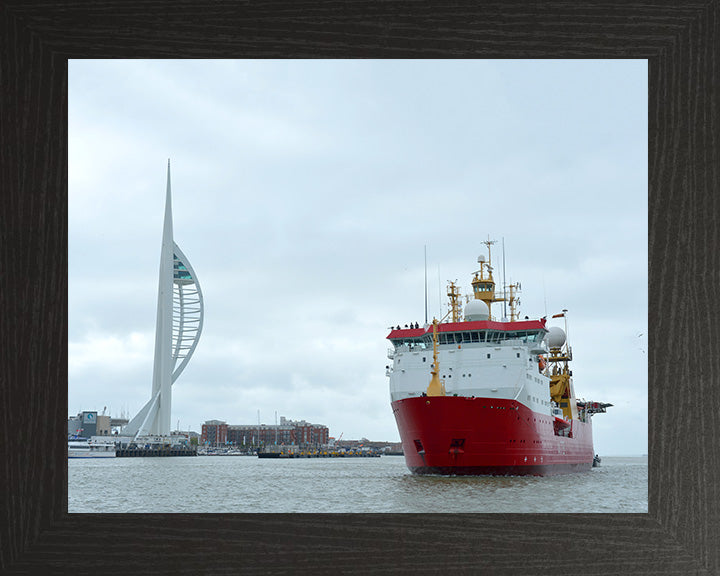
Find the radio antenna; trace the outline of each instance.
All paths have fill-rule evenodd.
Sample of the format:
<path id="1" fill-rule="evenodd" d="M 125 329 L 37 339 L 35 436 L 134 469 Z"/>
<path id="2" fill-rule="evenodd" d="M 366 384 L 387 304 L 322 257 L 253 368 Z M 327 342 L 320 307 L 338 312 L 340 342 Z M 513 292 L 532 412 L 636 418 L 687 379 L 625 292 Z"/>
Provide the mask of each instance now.
<path id="1" fill-rule="evenodd" d="M 440 275 L 439 264 L 437 265 L 438 287 L 438 316 L 442 316 L 442 306 L 441 285 L 441 279 Z"/>
<path id="2" fill-rule="evenodd" d="M 505 255 L 504 236 L 502 239 L 503 273 L 503 318 L 505 319 L 507 318 L 506 305 L 506 288 L 505 265 Z"/>
<path id="3" fill-rule="evenodd" d="M 425 325 L 427 325 L 428 309 L 428 298 L 427 275 L 427 247 L 425 244 L 424 249 L 424 253 L 425 275 Z"/>

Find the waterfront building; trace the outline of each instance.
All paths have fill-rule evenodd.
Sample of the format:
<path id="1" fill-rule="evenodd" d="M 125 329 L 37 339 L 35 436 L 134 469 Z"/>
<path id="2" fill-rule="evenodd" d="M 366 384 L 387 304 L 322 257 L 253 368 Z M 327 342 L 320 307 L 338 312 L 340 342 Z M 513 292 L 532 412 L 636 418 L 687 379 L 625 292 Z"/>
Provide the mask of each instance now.
<path id="1" fill-rule="evenodd" d="M 172 437 L 181 437 L 185 438 L 189 440 L 194 439 L 199 440 L 201 435 L 197 432 L 192 430 L 174 430 L 170 433 Z"/>
<path id="2" fill-rule="evenodd" d="M 68 416 L 68 436 L 75 436 L 83 438 L 89 438 L 93 436 L 109 436 L 117 433 L 117 429 L 128 422 L 126 419 L 117 419 L 103 413 L 99 415 L 97 411 L 83 411 L 74 416 Z"/>
<path id="3" fill-rule="evenodd" d="M 74 416 L 68 417 L 68 436 L 75 436 L 83 438 L 89 438 L 97 434 L 97 411 L 83 411 Z"/>
<path id="4" fill-rule="evenodd" d="M 233 425 L 228 428 L 228 441 L 238 446 L 246 445 L 271 444 L 283 444 L 288 445 L 297 444 L 295 428 L 290 425 L 279 425 L 256 424 L 252 425 Z"/>
<path id="5" fill-rule="evenodd" d="M 200 440 L 201 444 L 206 445 L 218 446 L 226 444 L 228 439 L 228 426 L 226 422 L 218 420 L 208 420 L 202 426 L 202 430 Z"/>
<path id="6" fill-rule="evenodd" d="M 172 215 L 170 165 L 168 160 L 166 199 L 160 261 L 154 362 L 151 398 L 129 423 L 122 430 L 122 435 L 135 438 L 144 435 L 169 437 L 171 430 L 171 414 L 172 386 L 186 366 L 196 347 L 202 330 L 204 311 L 203 297 L 196 275 L 186 256 L 174 241 Z"/>
<path id="7" fill-rule="evenodd" d="M 224 421 L 211 420 L 203 424 L 202 430 L 201 443 L 210 445 L 231 444 L 238 446 L 269 445 L 326 445 L 329 441 L 329 432 L 328 427 L 320 424 L 314 424 L 304 421 L 294 421 L 281 417 L 279 425 L 255 424 L 227 425 Z"/>
<path id="8" fill-rule="evenodd" d="M 107 436 L 111 434 L 111 417 L 108 415 L 104 415 L 102 414 L 97 416 L 96 427 L 96 435 L 101 436 Z"/>
<path id="9" fill-rule="evenodd" d="M 308 423 L 303 420 L 295 423 L 296 435 L 296 443 L 301 444 L 317 444 L 324 445 L 328 444 L 329 438 L 329 432 L 326 426 Z"/>

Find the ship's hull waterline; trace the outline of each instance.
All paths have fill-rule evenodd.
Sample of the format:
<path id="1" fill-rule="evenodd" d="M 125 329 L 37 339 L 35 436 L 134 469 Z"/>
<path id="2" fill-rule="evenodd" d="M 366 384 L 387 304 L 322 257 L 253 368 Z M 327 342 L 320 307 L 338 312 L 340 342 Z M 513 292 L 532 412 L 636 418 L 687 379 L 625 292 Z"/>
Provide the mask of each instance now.
<path id="1" fill-rule="evenodd" d="M 591 423 L 575 420 L 557 436 L 558 422 L 551 416 L 535 412 L 523 404 L 514 400 L 483 397 L 442 396 L 422 396 L 397 400 L 391 404 L 401 437 L 407 466 L 415 474 L 472 475 L 527 475 L 548 476 L 558 474 L 587 471 L 591 469 L 594 455 Z"/>

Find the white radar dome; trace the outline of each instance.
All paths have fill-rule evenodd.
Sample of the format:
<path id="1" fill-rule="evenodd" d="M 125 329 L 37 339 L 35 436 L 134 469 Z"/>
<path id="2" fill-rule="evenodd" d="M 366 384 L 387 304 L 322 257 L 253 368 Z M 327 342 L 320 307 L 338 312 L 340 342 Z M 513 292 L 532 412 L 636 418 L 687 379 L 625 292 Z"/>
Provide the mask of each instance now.
<path id="1" fill-rule="evenodd" d="M 489 320 L 489 315 L 488 307 L 483 301 L 476 299 L 467 303 L 464 309 L 465 317 L 465 321 L 470 321 Z"/>
<path id="2" fill-rule="evenodd" d="M 561 348 L 566 340 L 566 335 L 563 329 L 558 327 L 551 327 L 545 337 L 546 341 L 551 348 Z"/>

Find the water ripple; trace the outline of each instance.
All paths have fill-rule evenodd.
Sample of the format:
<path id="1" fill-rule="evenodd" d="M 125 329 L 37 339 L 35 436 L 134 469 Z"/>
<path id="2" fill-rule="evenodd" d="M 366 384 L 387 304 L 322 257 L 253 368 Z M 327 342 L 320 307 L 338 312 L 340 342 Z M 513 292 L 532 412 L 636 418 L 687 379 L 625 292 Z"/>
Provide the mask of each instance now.
<path id="1" fill-rule="evenodd" d="M 648 458 L 603 458 L 602 466 L 589 472 L 547 477 L 466 477 L 414 476 L 407 470 L 403 457 L 385 456 L 380 458 L 267 460 L 250 457 L 127 458 L 95 460 L 68 460 L 68 508 L 71 513 L 113 513 L 124 512 L 157 513 L 255 513 L 380 512 L 505 513 L 648 512 Z"/>

